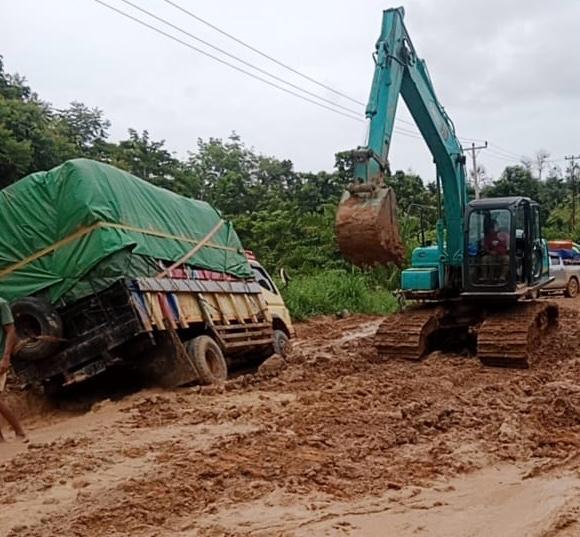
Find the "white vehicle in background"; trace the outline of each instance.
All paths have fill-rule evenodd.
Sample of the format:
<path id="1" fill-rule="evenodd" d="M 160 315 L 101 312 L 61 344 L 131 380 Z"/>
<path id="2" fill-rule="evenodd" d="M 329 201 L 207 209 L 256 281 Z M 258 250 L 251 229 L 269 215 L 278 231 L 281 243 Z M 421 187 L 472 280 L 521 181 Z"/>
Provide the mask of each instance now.
<path id="1" fill-rule="evenodd" d="M 550 274 L 555 279 L 542 289 L 542 294 L 549 294 L 562 292 L 566 297 L 575 298 L 578 294 L 580 290 L 580 261 L 565 260 L 559 253 L 550 251 Z"/>

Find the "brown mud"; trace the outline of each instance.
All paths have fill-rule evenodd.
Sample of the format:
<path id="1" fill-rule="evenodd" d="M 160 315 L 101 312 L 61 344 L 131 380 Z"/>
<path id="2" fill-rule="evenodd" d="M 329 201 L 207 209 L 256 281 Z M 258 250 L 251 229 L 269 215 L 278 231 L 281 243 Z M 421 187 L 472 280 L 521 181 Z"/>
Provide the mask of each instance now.
<path id="1" fill-rule="evenodd" d="M 485 369 L 475 358 L 434 352 L 419 362 L 379 360 L 372 342 L 380 317 L 322 318 L 298 326 L 299 338 L 287 363 L 235 378 L 221 388 L 188 388 L 170 391 L 144 390 L 115 401 L 104 399 L 85 412 L 40 407 L 25 417 L 32 442 L 27 446 L 11 441 L 0 447 L 0 536 L 250 536 L 356 535 L 453 537 L 498 535 L 509 537 L 568 537 L 580 535 L 580 301 L 562 300 L 561 327 L 538 346 L 532 370 Z"/>
<path id="2" fill-rule="evenodd" d="M 342 254 L 354 264 L 362 267 L 394 263 L 399 266 L 404 262 L 405 250 L 401 240 L 396 211 L 397 206 L 394 191 L 389 188 L 379 188 L 373 199 L 351 195 L 340 203 L 337 213 L 335 224 L 338 244 Z"/>

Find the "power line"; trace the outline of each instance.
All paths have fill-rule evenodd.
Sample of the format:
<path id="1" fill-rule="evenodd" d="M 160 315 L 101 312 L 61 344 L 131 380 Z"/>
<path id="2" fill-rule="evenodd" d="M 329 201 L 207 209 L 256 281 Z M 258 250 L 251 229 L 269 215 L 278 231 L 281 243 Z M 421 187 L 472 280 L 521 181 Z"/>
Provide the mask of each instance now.
<path id="1" fill-rule="evenodd" d="M 514 163 L 517 159 L 504 156 L 500 156 L 496 154 L 489 152 L 487 153 L 487 157 L 508 162 Z"/>
<path id="2" fill-rule="evenodd" d="M 415 138 L 419 139 L 423 139 L 423 138 L 419 131 L 411 131 L 407 129 L 400 127 L 394 127 L 394 132 L 405 135 Z"/>
<path id="3" fill-rule="evenodd" d="M 314 93 L 265 70 L 221 48 L 216 46 L 209 42 L 183 29 L 167 20 L 128 0 L 120 0 L 124 3 L 156 20 L 205 45 L 236 61 L 261 73 L 308 95 L 352 114 L 358 114 L 359 111 L 348 108 Z"/>
<path id="4" fill-rule="evenodd" d="M 343 93 L 317 81 L 309 76 L 299 72 L 293 68 L 255 48 L 209 22 L 170 0 L 163 0 L 177 9 L 199 21 L 220 33 L 241 44 L 247 48 L 301 76 L 306 79 L 319 85 L 324 88 L 365 107 L 363 102 L 351 98 Z M 351 113 L 359 113 L 352 109 L 344 107 L 334 102 L 321 97 L 274 75 L 219 48 L 212 45 L 205 41 L 174 25 L 163 19 L 152 14 L 146 10 L 137 6 L 128 0 L 120 0 L 130 5 L 169 25 L 187 35 L 263 73 L 306 93 L 322 100 Z M 422 139 L 420 133 L 413 122 L 398 118 L 394 120 L 410 126 L 415 130 L 410 132 L 401 128 L 395 128 L 394 131 L 400 134 Z"/>
<path id="5" fill-rule="evenodd" d="M 108 4 L 101 0 L 94 0 L 95 2 L 129 19 L 186 47 L 229 67 L 271 86 L 305 101 L 353 120 L 363 122 L 364 120 L 321 103 L 261 77 L 203 50 L 172 35 L 138 18 L 133 16 L 126 12 Z"/>
<path id="6" fill-rule="evenodd" d="M 459 136 L 456 138 L 462 142 L 466 142 L 471 143 L 475 142 L 480 143 L 487 143 L 487 140 L 475 138 L 459 137 Z"/>
<path id="7" fill-rule="evenodd" d="M 271 56 L 213 24 L 171 0 L 162 0 L 166 3 L 172 6 L 183 13 L 189 16 L 252 51 L 284 68 L 302 77 L 307 80 L 320 86 L 357 104 L 365 106 L 363 102 L 353 98 L 340 91 L 333 88 L 301 72 L 279 60 Z M 487 141 L 483 139 L 458 137 L 458 139 L 469 143 L 478 142 L 487 144 Z M 416 125 L 414 123 L 404 119 L 396 118 L 396 121 L 410 126 L 416 129 Z M 334 102 L 332 105 L 344 108 Z M 351 112 L 356 113 L 351 109 L 345 109 Z M 500 149 L 500 147 L 494 144 L 490 144 Z M 503 152 L 510 153 L 510 151 L 502 150 Z M 121 0 L 126 3 L 130 3 L 126 0 Z M 416 133 L 420 134 L 418 129 Z M 225 53 L 229 56 L 233 56 L 232 55 Z M 403 133 L 402 129 L 399 133 Z M 301 91 L 306 91 L 300 88 Z M 516 158 L 521 158 L 521 155 Z"/>
<path id="8" fill-rule="evenodd" d="M 409 125 L 414 128 L 417 129 L 416 124 L 410 121 L 398 118 L 395 118 L 395 120 L 405 124 Z"/>
<path id="9" fill-rule="evenodd" d="M 221 34 L 229 38 L 248 49 L 307 80 L 352 102 L 365 106 L 365 103 L 353 98 L 339 90 L 333 88 L 303 73 L 283 62 L 267 54 L 253 46 L 238 38 L 188 10 L 176 3 L 170 0 L 163 0 L 168 4 Z"/>
<path id="10" fill-rule="evenodd" d="M 366 106 L 364 102 L 351 97 L 343 92 L 319 81 L 301 72 L 287 64 L 260 50 L 203 18 L 171 0 L 162 0 L 166 3 L 185 14 L 252 51 L 299 76 L 352 102 L 362 106 Z M 411 134 L 420 134 L 413 122 L 403 119 L 397 118 L 394 120 L 412 127 L 417 131 Z M 475 138 L 459 138 L 470 143 L 475 142 L 486 143 L 486 140 Z M 350 112 L 355 112 L 351 109 L 346 109 Z M 340 106 L 334 102 L 333 106 Z M 305 91 L 301 87 L 300 91 Z M 403 134 L 403 130 L 398 133 Z M 127 0 L 121 0 L 127 3 Z"/>
<path id="11" fill-rule="evenodd" d="M 499 152 L 501 155 L 501 153 L 505 154 L 509 156 L 513 156 L 515 158 L 521 159 L 523 155 L 521 154 L 507 150 L 496 144 L 490 143 L 490 146 L 495 149 L 496 153 Z"/>
<path id="12" fill-rule="evenodd" d="M 213 24 L 176 3 L 171 0 L 163 0 L 163 1 L 205 25 L 256 53 L 302 77 L 320 86 L 357 104 L 364 106 L 366 104 L 358 100 L 354 99 L 340 91 L 320 82 L 256 48 Z M 156 16 L 151 14 L 145 10 L 136 6 L 127 0 L 120 0 L 140 10 L 167 24 L 217 50 L 278 80 L 288 84 L 298 89 L 323 100 L 352 113 L 358 113 L 351 109 L 345 108 L 333 102 L 311 93 L 250 64 L 202 40 Z M 415 135 L 420 134 L 416 126 L 413 122 L 396 117 L 395 121 L 411 126 L 415 131 L 406 133 Z M 470 142 L 480 142 L 488 144 L 486 140 L 474 138 L 460 138 L 458 139 Z M 398 132 L 402 134 L 405 132 L 402 127 Z"/>
<path id="13" fill-rule="evenodd" d="M 364 119 L 351 115 L 359 112 L 322 97 L 250 63 L 196 36 L 165 19 L 135 4 L 129 0 L 120 0 L 124 3 L 156 20 L 225 55 L 265 75 L 328 104 L 328 106 L 261 77 L 197 47 L 171 34 L 101 0 L 94 1 L 124 17 L 129 19 L 192 50 L 268 85 L 300 99 L 350 119 L 365 123 Z M 358 104 L 364 105 L 364 103 L 351 98 L 339 91 L 319 82 L 275 59 L 222 30 L 169 0 L 164 0 L 165 2 L 245 46 L 255 52 L 321 86 Z M 413 131 L 400 127 L 395 127 L 393 132 L 415 139 L 423 139 L 415 124 L 403 119 L 397 118 L 395 120 L 413 127 Z M 512 161 L 512 158 L 490 154 L 494 158 Z M 494 144 L 490 144 L 499 149 L 505 154 L 516 155 Z M 462 140 L 479 140 L 474 138 L 458 138 Z"/>
<path id="14" fill-rule="evenodd" d="M 365 120 L 340 111 L 313 100 L 281 86 L 254 74 L 214 55 L 180 39 L 126 12 L 108 4 L 102 0 L 93 0 L 96 2 L 121 15 L 182 45 L 188 48 L 223 64 L 282 91 L 330 111 L 359 122 L 365 123 Z M 411 138 L 422 139 L 422 137 L 407 132 L 398 128 L 394 128 L 394 132 Z M 121 0 L 126 3 L 131 4 L 128 0 Z"/>

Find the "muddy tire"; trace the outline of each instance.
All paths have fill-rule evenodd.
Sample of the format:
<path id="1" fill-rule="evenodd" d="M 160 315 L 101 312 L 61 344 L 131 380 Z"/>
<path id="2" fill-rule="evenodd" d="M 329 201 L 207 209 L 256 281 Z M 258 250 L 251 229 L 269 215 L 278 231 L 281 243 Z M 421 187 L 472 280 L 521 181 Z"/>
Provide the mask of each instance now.
<path id="1" fill-rule="evenodd" d="M 285 358 L 289 355 L 291 348 L 291 343 L 289 338 L 285 332 L 281 330 L 274 330 L 273 337 L 273 349 L 275 354 L 278 354 L 284 358 Z"/>
<path id="2" fill-rule="evenodd" d="M 214 339 L 206 335 L 202 335 L 186 342 L 185 346 L 188 353 L 197 372 L 199 383 L 204 385 L 221 384 L 227 379 L 228 373 L 227 363 L 219 346 Z"/>
<path id="3" fill-rule="evenodd" d="M 63 329 L 61 317 L 50 304 L 37 298 L 27 297 L 16 301 L 11 305 L 18 341 L 15 354 L 16 359 L 31 361 L 41 360 L 51 355 L 57 350 L 61 343 Z"/>
<path id="4" fill-rule="evenodd" d="M 569 281 L 564 293 L 566 297 L 570 298 L 574 298 L 578 295 L 579 289 L 579 284 L 578 280 L 574 277 L 572 277 Z"/>

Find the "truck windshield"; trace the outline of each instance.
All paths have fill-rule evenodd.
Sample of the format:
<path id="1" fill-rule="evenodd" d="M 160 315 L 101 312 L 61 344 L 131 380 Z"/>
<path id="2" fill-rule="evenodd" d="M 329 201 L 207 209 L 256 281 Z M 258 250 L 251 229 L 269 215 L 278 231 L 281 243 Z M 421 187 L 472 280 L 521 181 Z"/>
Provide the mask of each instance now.
<path id="1" fill-rule="evenodd" d="M 275 287 L 269 276 L 263 268 L 259 266 L 252 265 L 252 267 L 256 281 L 260 285 L 265 289 L 275 294 L 278 294 Z"/>
<path id="2" fill-rule="evenodd" d="M 469 217 L 468 230 L 468 243 L 467 247 L 469 274 L 472 283 L 478 285 L 493 285 L 504 284 L 509 280 L 510 262 L 510 243 L 511 215 L 510 211 L 506 209 L 481 209 L 472 212 Z"/>

